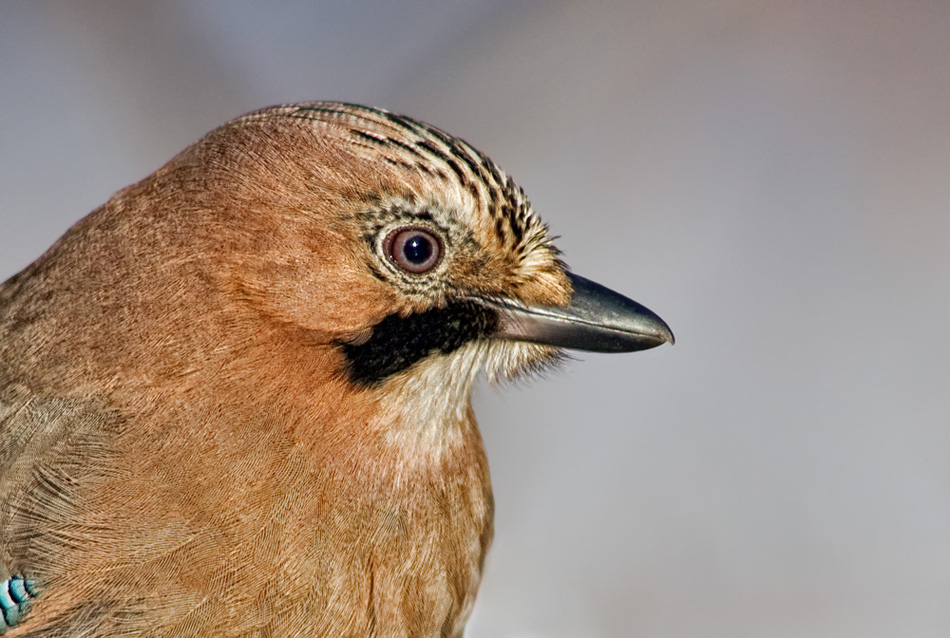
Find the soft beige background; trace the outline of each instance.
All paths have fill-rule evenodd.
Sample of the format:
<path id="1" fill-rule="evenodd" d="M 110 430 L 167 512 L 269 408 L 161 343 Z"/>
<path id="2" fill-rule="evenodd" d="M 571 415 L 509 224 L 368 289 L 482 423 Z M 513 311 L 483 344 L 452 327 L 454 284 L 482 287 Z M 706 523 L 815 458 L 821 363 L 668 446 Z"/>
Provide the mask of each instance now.
<path id="1" fill-rule="evenodd" d="M 68 1 L 2 0 L 0 15 L 0 280 L 29 263 L 75 220 L 216 125 L 253 107 L 308 98 L 371 102 L 430 121 L 483 148 L 518 179 L 550 225 L 574 270 L 627 293 L 667 318 L 679 337 L 677 347 L 624 356 L 584 355 L 550 378 L 514 388 L 480 390 L 477 408 L 490 453 L 498 506 L 498 532 L 469 637 L 942 637 L 950 635 L 950 29 L 950 2 L 882 0 L 542 2 L 465 1 L 357 2 Z"/>

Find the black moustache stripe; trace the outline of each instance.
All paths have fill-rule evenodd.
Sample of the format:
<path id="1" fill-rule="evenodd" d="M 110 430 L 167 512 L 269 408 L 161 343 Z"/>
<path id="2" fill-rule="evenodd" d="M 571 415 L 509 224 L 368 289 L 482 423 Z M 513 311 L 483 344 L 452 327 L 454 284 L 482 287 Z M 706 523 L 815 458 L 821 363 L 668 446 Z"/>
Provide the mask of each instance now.
<path id="1" fill-rule="evenodd" d="M 338 342 L 346 357 L 346 371 L 353 382 L 364 387 L 373 387 L 431 355 L 448 354 L 468 343 L 488 337 L 497 331 L 499 320 L 496 311 L 473 302 L 452 302 L 447 306 L 405 316 L 394 314 L 386 317 L 373 327 L 371 337 L 365 342 L 358 345 L 344 342 Z"/>

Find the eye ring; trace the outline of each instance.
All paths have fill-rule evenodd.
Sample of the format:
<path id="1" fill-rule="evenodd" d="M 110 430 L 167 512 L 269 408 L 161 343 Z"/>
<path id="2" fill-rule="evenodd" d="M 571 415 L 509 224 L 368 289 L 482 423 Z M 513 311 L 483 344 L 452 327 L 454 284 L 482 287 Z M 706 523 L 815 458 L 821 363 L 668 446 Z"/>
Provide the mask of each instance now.
<path id="1" fill-rule="evenodd" d="M 386 257 L 400 269 L 412 274 L 423 274 L 435 268 L 441 260 L 443 255 L 443 244 L 440 238 L 429 229 L 424 227 L 403 227 L 392 230 L 384 239 L 383 248 Z"/>

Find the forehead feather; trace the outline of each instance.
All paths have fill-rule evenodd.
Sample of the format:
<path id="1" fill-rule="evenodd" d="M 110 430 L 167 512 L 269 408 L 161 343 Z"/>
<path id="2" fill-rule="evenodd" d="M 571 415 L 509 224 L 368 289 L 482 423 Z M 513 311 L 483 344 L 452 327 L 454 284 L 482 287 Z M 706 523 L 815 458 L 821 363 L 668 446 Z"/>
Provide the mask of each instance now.
<path id="1" fill-rule="evenodd" d="M 312 121 L 315 126 L 331 127 L 336 136 L 347 143 L 350 152 L 375 162 L 383 162 L 402 172 L 417 176 L 426 182 L 436 180 L 440 187 L 437 191 L 450 199 L 446 203 L 460 213 L 474 213 L 469 225 L 514 251 L 525 253 L 549 245 L 546 229 L 541 221 L 531 210 L 530 204 L 519 186 L 488 157 L 467 143 L 427 124 L 377 108 L 330 102 L 317 102 L 273 107 L 251 113 L 239 119 L 235 123 L 283 117 Z"/>

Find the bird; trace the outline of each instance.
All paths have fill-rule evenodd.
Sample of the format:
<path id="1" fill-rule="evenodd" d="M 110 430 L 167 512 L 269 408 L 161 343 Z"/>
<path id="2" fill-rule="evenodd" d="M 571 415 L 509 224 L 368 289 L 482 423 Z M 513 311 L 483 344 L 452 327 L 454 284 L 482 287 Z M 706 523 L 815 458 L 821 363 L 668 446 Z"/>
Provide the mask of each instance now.
<path id="1" fill-rule="evenodd" d="M 486 457 L 469 398 L 477 378 L 501 381 L 546 370 L 564 358 L 564 351 L 631 352 L 674 342 L 668 324 L 638 302 L 571 272 L 521 188 L 483 152 L 431 125 L 379 108 L 332 102 L 310 102 L 259 109 L 216 128 L 143 180 L 118 192 L 72 227 L 32 264 L 0 285 L 0 633 L 12 638 L 107 637 L 461 637 L 474 602 L 493 532 L 493 500 Z"/>

